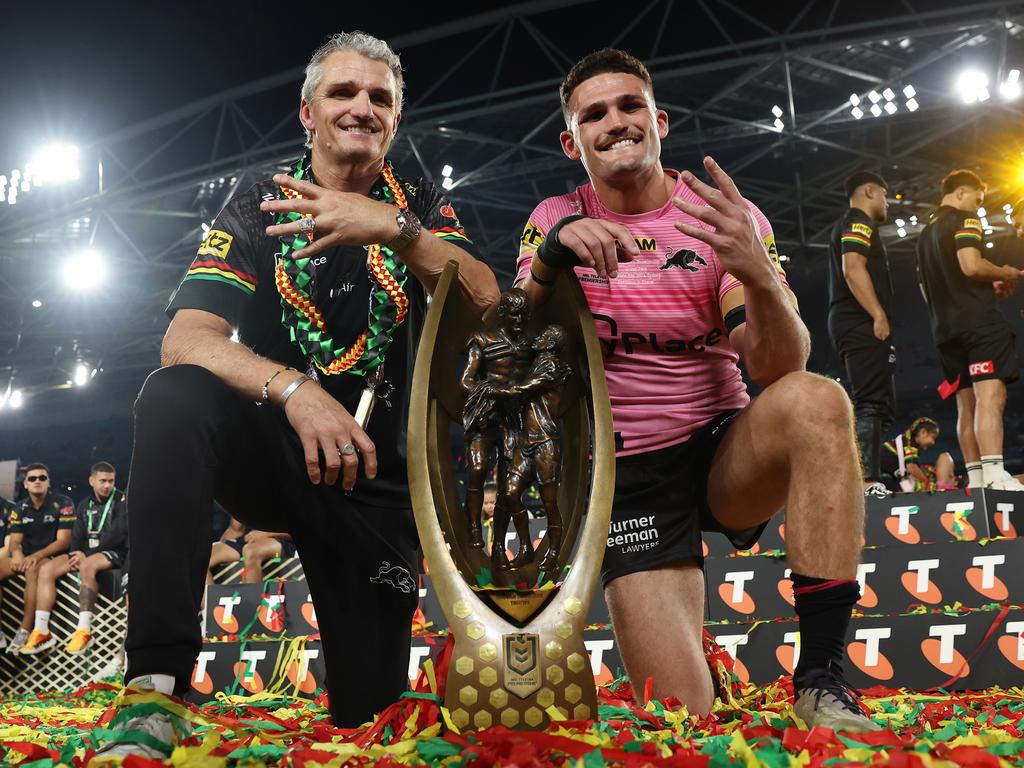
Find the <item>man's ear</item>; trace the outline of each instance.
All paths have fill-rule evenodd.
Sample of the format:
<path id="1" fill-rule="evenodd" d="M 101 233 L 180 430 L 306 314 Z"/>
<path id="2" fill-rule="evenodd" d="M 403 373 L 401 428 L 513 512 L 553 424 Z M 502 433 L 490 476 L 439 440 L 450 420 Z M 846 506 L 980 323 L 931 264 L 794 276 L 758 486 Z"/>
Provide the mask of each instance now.
<path id="1" fill-rule="evenodd" d="M 658 134 L 660 139 L 664 140 L 667 136 L 669 132 L 669 121 L 667 112 L 665 110 L 657 109 L 655 113 L 656 122 L 658 127 Z"/>
<path id="2" fill-rule="evenodd" d="M 311 133 L 315 132 L 315 124 L 309 103 L 303 99 L 300 102 L 299 116 L 300 122 L 307 131 Z"/>
<path id="3" fill-rule="evenodd" d="M 581 157 L 581 153 L 577 145 L 575 135 L 571 130 L 567 129 L 560 133 L 560 141 L 563 151 L 568 158 L 572 160 L 579 160 Z"/>

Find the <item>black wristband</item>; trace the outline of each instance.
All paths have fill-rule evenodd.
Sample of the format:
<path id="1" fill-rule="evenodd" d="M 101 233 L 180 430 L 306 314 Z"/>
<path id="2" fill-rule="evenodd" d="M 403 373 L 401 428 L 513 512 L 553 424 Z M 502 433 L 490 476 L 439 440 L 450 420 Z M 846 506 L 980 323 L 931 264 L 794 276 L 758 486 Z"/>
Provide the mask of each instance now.
<path id="1" fill-rule="evenodd" d="M 536 272 L 531 267 L 530 274 L 533 281 L 539 285 L 546 287 L 551 287 L 555 285 L 555 281 L 543 279 L 537 276 Z"/>
<path id="2" fill-rule="evenodd" d="M 741 305 L 732 309 L 725 315 L 724 322 L 727 332 L 730 333 L 746 321 L 745 316 L 745 305 Z"/>
<path id="3" fill-rule="evenodd" d="M 573 250 L 561 244 L 558 239 L 558 234 L 563 226 L 586 217 L 580 214 L 564 217 L 551 228 L 546 237 L 537 250 L 537 255 L 543 263 L 552 268 L 562 268 L 579 266 L 581 262 Z"/>

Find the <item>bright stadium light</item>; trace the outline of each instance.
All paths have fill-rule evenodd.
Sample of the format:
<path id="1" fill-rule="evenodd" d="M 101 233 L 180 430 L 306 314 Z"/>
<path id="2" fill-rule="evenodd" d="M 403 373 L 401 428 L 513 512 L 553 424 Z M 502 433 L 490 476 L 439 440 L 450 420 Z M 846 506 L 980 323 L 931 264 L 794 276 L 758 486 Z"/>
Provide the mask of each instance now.
<path id="1" fill-rule="evenodd" d="M 900 238 L 902 238 L 906 237 L 907 233 L 906 229 L 901 226 L 897 228 L 897 233 Z"/>
<path id="2" fill-rule="evenodd" d="M 916 91 L 913 85 L 908 84 L 903 88 L 903 92 L 904 96 L 908 99 L 913 99 L 916 95 Z"/>
<path id="3" fill-rule="evenodd" d="M 880 116 L 882 113 L 882 108 L 877 104 L 873 104 L 870 109 L 871 114 L 876 117 Z"/>
<path id="4" fill-rule="evenodd" d="M 57 145 L 48 146 L 39 151 L 25 167 L 25 177 L 35 184 L 62 183 L 80 179 L 79 158 L 79 148 L 73 145 Z"/>
<path id="5" fill-rule="evenodd" d="M 882 94 L 886 101 L 893 101 L 895 98 L 895 92 L 891 88 L 887 87 L 883 90 Z"/>
<path id="6" fill-rule="evenodd" d="M 986 248 L 992 248 L 994 247 L 994 243 L 990 241 L 986 243 Z"/>
<path id="7" fill-rule="evenodd" d="M 881 96 L 877 91 L 873 90 L 868 93 L 868 97 L 872 104 L 877 104 L 877 102 L 881 100 Z"/>
<path id="8" fill-rule="evenodd" d="M 39 299 L 33 299 L 31 303 L 31 306 L 36 309 L 38 309 L 42 307 L 43 306 L 43 302 Z"/>
<path id="9" fill-rule="evenodd" d="M 783 110 L 780 106 L 776 104 L 771 109 L 772 114 L 777 118 L 781 118 L 783 114 Z"/>
<path id="10" fill-rule="evenodd" d="M 442 187 L 446 190 L 450 190 L 454 185 L 454 180 L 450 177 L 445 177 L 442 181 Z"/>
<path id="11" fill-rule="evenodd" d="M 901 218 L 897 218 L 894 223 L 899 227 L 904 227 L 905 225 L 905 221 Z"/>
<path id="12" fill-rule="evenodd" d="M 974 70 L 966 70 L 959 75 L 956 84 L 956 89 L 963 101 L 968 104 L 987 100 L 990 95 L 987 88 L 988 82 L 988 76 L 980 71 Z"/>
<path id="13" fill-rule="evenodd" d="M 851 106 L 856 107 L 859 105 L 861 100 L 858 94 L 854 93 L 850 95 L 849 100 Z"/>
<path id="14" fill-rule="evenodd" d="M 913 98 L 909 98 L 905 105 L 908 111 L 912 112 L 916 111 L 919 107 L 919 103 Z"/>
<path id="15" fill-rule="evenodd" d="M 64 280 L 67 286 L 76 290 L 88 290 L 94 288 L 102 281 L 106 271 L 103 259 L 96 251 L 86 250 L 71 257 L 64 263 L 63 274 Z"/>
<path id="16" fill-rule="evenodd" d="M 983 217 L 987 216 L 987 212 L 986 208 L 982 207 L 980 207 L 977 211 L 977 213 L 979 217 Z"/>
<path id="17" fill-rule="evenodd" d="M 851 115 L 856 119 L 860 119 L 864 116 L 864 112 L 859 106 L 855 106 L 851 111 Z"/>
<path id="18" fill-rule="evenodd" d="M 895 113 L 898 109 L 896 104 L 891 101 L 887 101 L 884 107 L 885 111 L 890 115 Z"/>
<path id="19" fill-rule="evenodd" d="M 85 386 L 89 380 L 89 370 L 86 365 L 82 363 L 78 363 L 75 368 L 73 380 L 75 386 Z"/>
<path id="20" fill-rule="evenodd" d="M 10 392 L 8 399 L 8 403 L 11 408 L 14 409 L 20 408 L 23 404 L 23 392 L 19 389 L 15 389 Z"/>
<path id="21" fill-rule="evenodd" d="M 785 126 L 783 121 L 779 118 L 775 118 L 773 125 L 776 131 L 782 132 Z"/>
<path id="22" fill-rule="evenodd" d="M 453 172 L 453 166 L 446 164 L 442 169 L 442 177 L 451 177 Z"/>
<path id="23" fill-rule="evenodd" d="M 1011 69 L 1007 75 L 1007 79 L 999 85 L 1000 94 L 1005 100 L 1010 101 L 1015 100 L 1020 97 L 1022 91 L 1020 80 L 1020 70 L 1016 69 Z"/>

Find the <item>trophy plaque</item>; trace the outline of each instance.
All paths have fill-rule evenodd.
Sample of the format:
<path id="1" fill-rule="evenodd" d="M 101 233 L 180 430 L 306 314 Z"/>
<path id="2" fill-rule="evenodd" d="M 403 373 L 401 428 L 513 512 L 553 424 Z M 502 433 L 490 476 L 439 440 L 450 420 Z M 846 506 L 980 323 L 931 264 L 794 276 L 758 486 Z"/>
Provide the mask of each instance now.
<path id="1" fill-rule="evenodd" d="M 582 636 L 589 608 L 599 577 L 613 500 L 615 459 L 611 411 L 598 339 L 580 287 L 571 275 L 561 274 L 545 305 L 531 311 L 522 290 L 511 289 L 480 319 L 458 289 L 458 264 L 450 261 L 436 286 L 421 336 L 413 379 L 408 431 L 409 484 L 416 523 L 431 579 L 455 640 L 445 691 L 445 704 L 456 727 L 480 729 L 500 724 L 510 728 L 542 729 L 553 719 L 596 719 L 596 686 Z M 538 498 L 547 529 L 536 548 L 530 538 L 529 514 L 522 497 L 532 489 Z M 484 484 L 493 475 L 497 491 L 492 524 L 492 545 L 488 551 L 482 508 Z M 461 425 L 467 481 L 463 503 L 456 477 L 453 431 Z M 514 553 L 505 552 L 506 531 L 511 524 L 518 539 Z"/>

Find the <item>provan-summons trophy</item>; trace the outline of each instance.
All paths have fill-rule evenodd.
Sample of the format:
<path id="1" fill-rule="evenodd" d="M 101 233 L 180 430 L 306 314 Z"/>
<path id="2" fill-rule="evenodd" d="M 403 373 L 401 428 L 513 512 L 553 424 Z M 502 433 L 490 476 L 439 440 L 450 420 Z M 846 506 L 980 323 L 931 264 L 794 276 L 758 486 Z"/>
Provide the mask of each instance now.
<path id="1" fill-rule="evenodd" d="M 421 337 L 414 374 L 409 417 L 409 482 L 417 527 L 434 587 L 455 639 L 444 700 L 458 728 L 507 727 L 537 729 L 545 727 L 554 711 L 571 720 L 597 717 L 596 689 L 583 639 L 588 609 L 598 580 L 611 511 L 614 483 L 614 443 L 610 408 L 598 340 L 580 288 L 570 276 L 561 275 L 549 300 L 532 315 L 520 289 L 508 290 L 482 320 L 475 316 L 458 287 L 456 262 L 450 262 L 435 291 Z M 532 487 L 537 490 L 548 530 L 535 549 L 523 496 Z M 467 480 L 465 504 L 460 501 L 452 449 L 453 424 L 463 426 Z M 497 488 L 490 552 L 486 545 L 482 507 L 484 482 L 494 472 Z M 518 539 L 514 556 L 509 559 L 504 544 L 510 523 Z"/>

